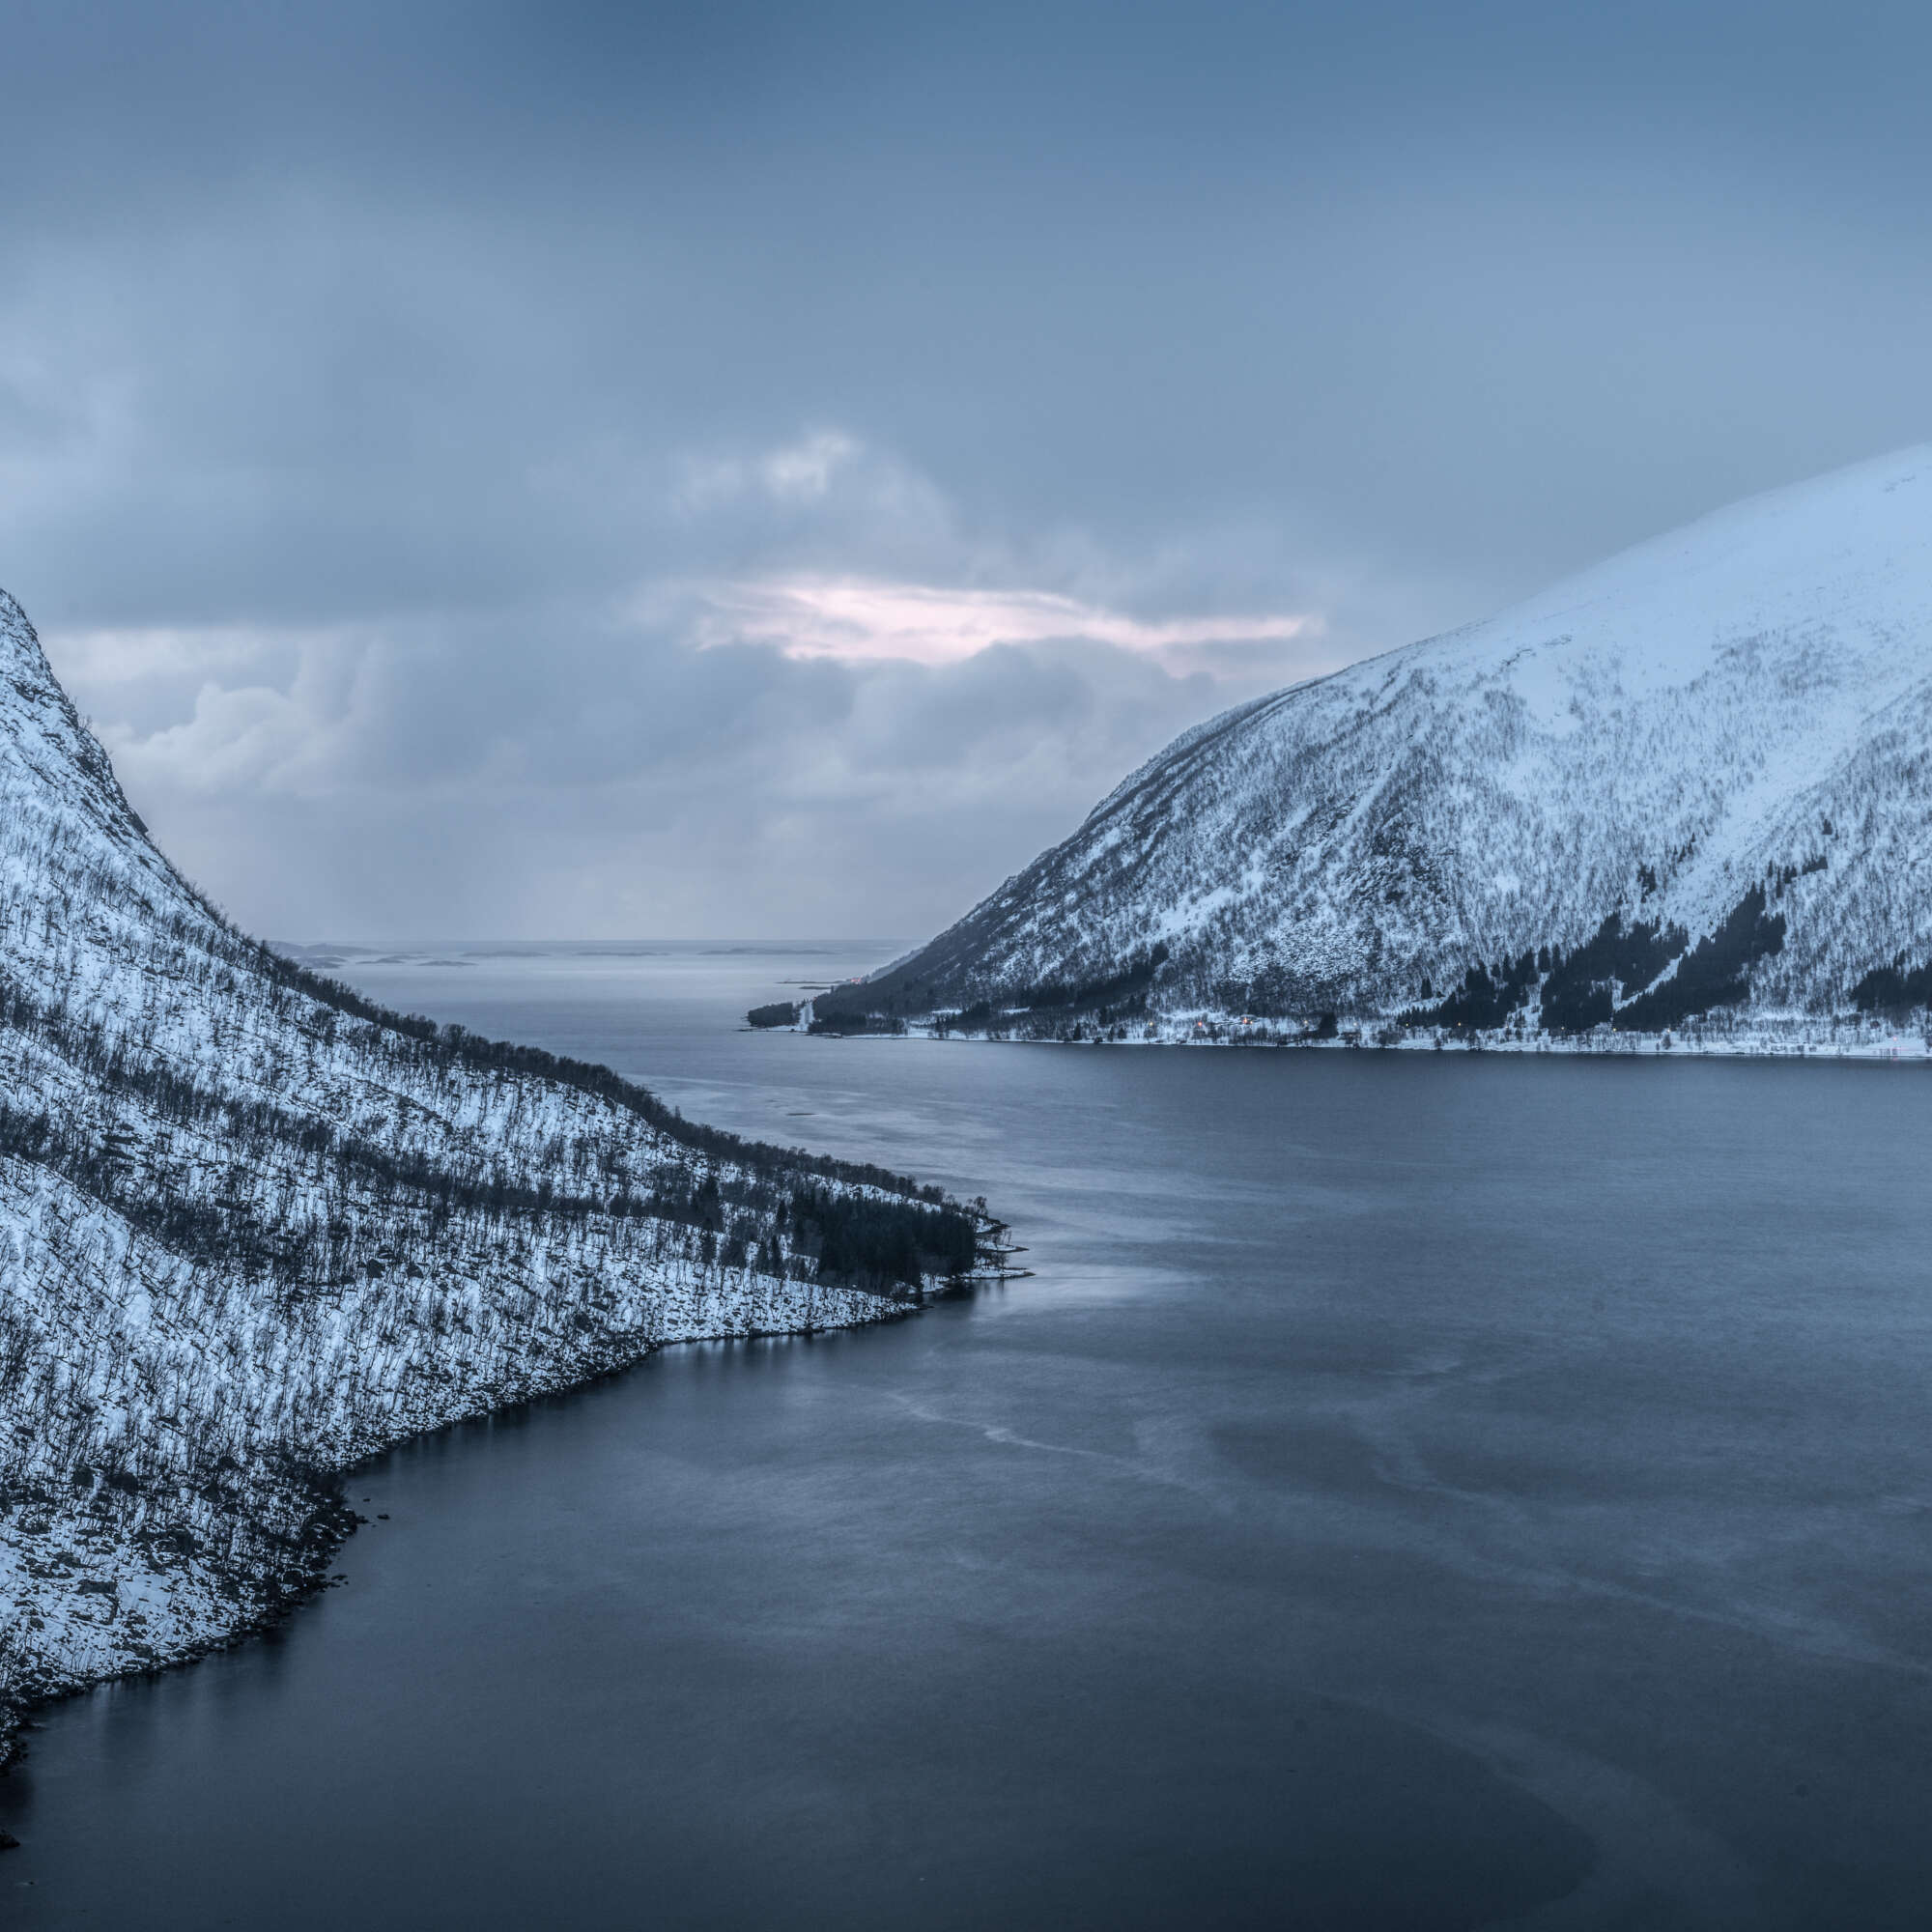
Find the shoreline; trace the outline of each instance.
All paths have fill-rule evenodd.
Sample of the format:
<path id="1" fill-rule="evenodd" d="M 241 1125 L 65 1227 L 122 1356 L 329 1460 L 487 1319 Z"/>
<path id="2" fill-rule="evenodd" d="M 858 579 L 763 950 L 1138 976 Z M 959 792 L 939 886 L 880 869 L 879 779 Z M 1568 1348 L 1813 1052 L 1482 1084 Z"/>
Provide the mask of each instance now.
<path id="1" fill-rule="evenodd" d="M 1426 1033 L 1373 1022 L 1321 1037 L 1282 1033 L 1261 1026 L 1242 1027 L 1237 1021 L 1189 1014 L 1169 1022 L 1151 1037 L 1112 1029 L 1075 1027 L 1067 1032 L 942 1029 L 928 1022 L 907 1022 L 901 1030 L 822 1030 L 813 1037 L 843 1040 L 895 1039 L 967 1045 L 1013 1045 L 1397 1053 L 1501 1054 L 1522 1057 L 1771 1060 L 1807 1059 L 1882 1064 L 1932 1064 L 1932 1034 L 1899 1030 L 1845 1038 L 1825 1030 L 1758 1031 L 1715 1029 L 1654 1035 L 1627 1033 L 1582 1036 Z M 760 1030 L 804 1035 L 810 1030 L 801 1025 Z"/>
<path id="2" fill-rule="evenodd" d="M 234 1604 L 239 1615 L 191 1614 L 179 1637 L 156 1645 L 122 1646 L 132 1655 L 115 1668 L 31 1676 L 13 1684 L 0 1684 L 0 1780 L 28 1756 L 38 1713 L 106 1684 L 178 1671 L 245 1644 L 291 1621 L 298 1611 L 341 1580 L 330 1568 L 347 1542 L 368 1521 L 347 1501 L 346 1487 L 358 1470 L 400 1448 L 464 1426 L 510 1414 L 536 1403 L 573 1396 L 636 1370 L 665 1349 L 701 1344 L 808 1339 L 822 1333 L 853 1332 L 912 1318 L 934 1304 L 1028 1272 L 993 1265 L 926 1289 L 902 1302 L 867 1296 L 878 1304 L 849 1320 L 817 1321 L 796 1327 L 764 1328 L 753 1326 L 657 1338 L 618 1360 L 586 1364 L 575 1374 L 413 1427 L 361 1448 L 351 1460 L 269 1488 L 257 1496 L 258 1511 L 243 1516 L 251 1529 L 289 1551 L 289 1561 L 262 1571 L 230 1571 L 207 1565 L 201 1595 Z M 291 1527 L 275 1528 L 275 1504 L 294 1498 L 305 1505 Z M 988 1233 L 1005 1233 L 1004 1226 L 988 1216 Z"/>

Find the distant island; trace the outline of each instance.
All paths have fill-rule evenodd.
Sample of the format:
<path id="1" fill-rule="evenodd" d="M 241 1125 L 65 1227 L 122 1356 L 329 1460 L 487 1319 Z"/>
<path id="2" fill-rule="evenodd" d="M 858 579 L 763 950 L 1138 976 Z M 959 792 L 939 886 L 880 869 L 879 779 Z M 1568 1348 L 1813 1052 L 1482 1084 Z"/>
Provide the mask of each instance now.
<path id="1" fill-rule="evenodd" d="M 991 1260 L 985 1215 L 892 1171 L 756 1144 L 697 1124 L 610 1070 L 386 1010 L 238 932 L 157 851 L 54 676 L 21 610 L 0 592 L 0 1760 L 27 1703 L 109 1676 L 183 1661 L 262 1626 L 327 1580 L 331 1554 L 355 1522 L 339 1481 L 344 1467 L 412 1434 L 606 1374 L 668 1342 L 843 1327 L 900 1316 Z"/>
<path id="2" fill-rule="evenodd" d="M 831 1033 L 898 1031 L 1011 1039 L 1610 1051 L 1926 1053 L 1932 988 L 1932 448 L 1924 446 L 1750 500 L 1628 552 L 1496 617 L 1238 707 L 1189 731 L 1120 785 L 1074 832 L 927 945 L 867 980 L 821 993 L 784 1023 Z"/>

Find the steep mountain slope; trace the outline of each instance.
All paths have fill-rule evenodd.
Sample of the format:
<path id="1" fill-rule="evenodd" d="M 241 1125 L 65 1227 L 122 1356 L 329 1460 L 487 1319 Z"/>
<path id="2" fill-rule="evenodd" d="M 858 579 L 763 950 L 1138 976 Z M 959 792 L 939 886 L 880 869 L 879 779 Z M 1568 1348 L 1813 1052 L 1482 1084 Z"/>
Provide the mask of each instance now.
<path id="1" fill-rule="evenodd" d="M 56 682 L 19 608 L 0 593 L 0 1756 L 10 1701 L 203 1649 L 257 1623 L 317 1578 L 346 1520 L 328 1472 L 410 1433 L 617 1367 L 668 1340 L 857 1323 L 891 1316 L 976 1263 L 974 1218 L 893 1175 L 744 1143 L 694 1125 L 608 1072 L 384 1013 L 236 933 L 157 853 Z"/>
<path id="2" fill-rule="evenodd" d="M 1081 1012 L 1135 1022 L 1204 1012 L 1572 1032 L 1605 1023 L 1655 1031 L 1705 1014 L 1733 1014 L 1746 1027 L 1822 1016 L 1857 1005 L 1924 1005 L 1931 980 L 1932 897 L 1932 448 L 1918 448 L 1748 501 L 1619 555 L 1490 621 L 1422 642 L 1236 709 L 1184 735 L 1122 784 L 1074 833 L 927 946 L 867 983 L 819 1000 L 820 1025 L 967 1009 L 966 1022 L 1053 1032 Z"/>

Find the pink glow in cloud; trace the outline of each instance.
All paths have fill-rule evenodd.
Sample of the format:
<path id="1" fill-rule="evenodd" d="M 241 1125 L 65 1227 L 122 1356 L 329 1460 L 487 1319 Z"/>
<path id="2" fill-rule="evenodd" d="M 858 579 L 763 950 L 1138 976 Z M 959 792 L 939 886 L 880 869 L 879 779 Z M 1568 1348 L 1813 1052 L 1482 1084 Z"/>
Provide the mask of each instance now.
<path id="1" fill-rule="evenodd" d="M 955 589 L 867 579 L 804 577 L 762 583 L 738 583 L 713 590 L 710 600 L 724 621 L 708 643 L 733 639 L 775 644 L 790 657 L 909 661 L 932 665 L 957 662 L 991 646 L 1083 639 L 1162 658 L 1182 657 L 1202 646 L 1283 642 L 1319 632 L 1319 621 L 1304 615 L 1205 616 L 1148 622 L 1061 595 L 1038 591 Z"/>

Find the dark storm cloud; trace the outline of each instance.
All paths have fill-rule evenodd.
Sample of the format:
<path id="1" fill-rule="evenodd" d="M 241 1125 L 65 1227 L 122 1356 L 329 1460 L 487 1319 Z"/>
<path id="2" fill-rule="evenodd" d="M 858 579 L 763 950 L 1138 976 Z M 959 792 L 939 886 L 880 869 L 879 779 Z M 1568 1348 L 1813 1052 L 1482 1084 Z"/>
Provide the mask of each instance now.
<path id="1" fill-rule="evenodd" d="M 1904 7 L 503 8 L 10 8 L 0 199 L 0 579 L 24 599 L 163 838 L 249 922 L 288 931 L 923 931 L 1022 863 L 1174 729 L 1239 696 L 1451 623 L 1719 500 L 1928 435 L 1925 18 Z"/>

